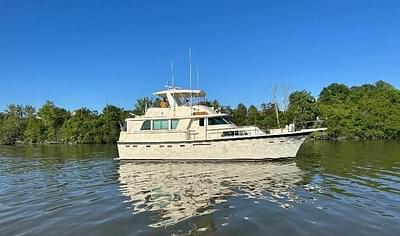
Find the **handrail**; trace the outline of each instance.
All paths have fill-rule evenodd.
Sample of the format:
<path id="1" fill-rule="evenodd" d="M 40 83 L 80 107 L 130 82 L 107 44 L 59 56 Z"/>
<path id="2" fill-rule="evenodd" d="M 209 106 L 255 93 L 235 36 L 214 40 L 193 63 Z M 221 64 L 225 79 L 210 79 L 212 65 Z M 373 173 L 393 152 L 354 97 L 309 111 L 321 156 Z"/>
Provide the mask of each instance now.
<path id="1" fill-rule="evenodd" d="M 298 122 L 294 121 L 293 124 L 295 128 L 294 131 L 296 131 L 309 128 L 321 128 L 322 126 L 323 120 L 317 119 L 319 120 L 309 121 L 304 121 Z"/>
<path id="2" fill-rule="evenodd" d="M 212 129 L 207 131 L 207 136 L 210 137 L 216 136 L 214 137 L 218 138 L 224 137 L 241 136 L 248 136 L 265 135 L 265 132 L 264 132 L 257 127 L 255 126 L 251 126 L 249 127 L 244 127 L 226 128 Z"/>
<path id="3" fill-rule="evenodd" d="M 322 120 L 317 120 L 315 121 L 310 121 L 296 122 L 288 125 L 284 128 L 278 129 L 270 129 L 266 131 L 262 130 L 256 126 L 244 126 L 224 128 L 218 128 L 210 129 L 206 130 L 206 139 L 211 138 L 222 138 L 226 137 L 247 136 L 256 136 L 268 134 L 275 131 L 275 132 L 279 130 L 284 133 L 287 132 L 295 132 L 303 129 L 312 128 L 319 128 L 322 124 Z M 195 130 L 186 130 L 188 139 L 192 140 L 196 139 L 196 137 L 199 133 Z"/>

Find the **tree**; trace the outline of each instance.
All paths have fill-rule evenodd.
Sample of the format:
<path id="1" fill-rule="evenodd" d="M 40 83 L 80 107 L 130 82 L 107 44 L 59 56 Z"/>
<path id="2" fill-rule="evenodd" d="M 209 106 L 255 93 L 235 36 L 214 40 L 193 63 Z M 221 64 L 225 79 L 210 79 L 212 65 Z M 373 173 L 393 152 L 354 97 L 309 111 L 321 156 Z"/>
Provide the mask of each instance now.
<path id="1" fill-rule="evenodd" d="M 25 143 L 40 143 L 45 141 L 46 140 L 45 133 L 45 128 L 41 120 L 37 118 L 36 111 L 33 107 L 29 106 L 26 106 L 26 126 L 24 132 L 24 138 L 23 138 Z"/>
<path id="2" fill-rule="evenodd" d="M 319 102 L 327 104 L 341 104 L 345 102 L 347 98 L 350 93 L 350 90 L 346 85 L 342 84 L 334 83 L 326 87 L 324 87 L 319 96 Z"/>
<path id="3" fill-rule="evenodd" d="M 45 134 L 45 140 L 49 141 L 50 142 L 59 142 L 60 140 L 60 135 L 61 129 L 64 124 L 70 117 L 70 113 L 66 110 L 62 108 L 55 106 L 54 102 L 50 101 L 46 101 L 46 103 L 39 109 L 38 113 L 38 117 L 41 121 L 44 129 Z"/>
<path id="4" fill-rule="evenodd" d="M 316 99 L 312 96 L 310 92 L 304 91 L 296 91 L 292 93 L 289 97 L 289 106 L 287 112 L 287 118 L 289 122 L 294 121 L 297 123 L 302 123 L 304 126 L 306 122 L 315 121 L 319 115 L 319 110 L 317 106 Z"/>
<path id="5" fill-rule="evenodd" d="M 124 121 L 128 116 L 128 113 L 126 112 L 122 109 L 112 105 L 107 105 L 103 110 L 101 115 L 100 117 L 100 121 L 102 124 L 102 142 L 107 143 L 116 143 L 119 137 L 120 130 L 121 126 Z"/>
<path id="6" fill-rule="evenodd" d="M 260 119 L 259 114 L 258 108 L 253 105 L 252 105 L 250 106 L 249 106 L 247 115 L 246 124 L 249 125 L 256 125 L 258 124 Z"/>
<path id="7" fill-rule="evenodd" d="M 275 112 L 276 108 L 275 107 L 275 103 L 263 103 L 260 108 L 259 123 L 260 128 L 264 130 L 272 129 L 273 128 L 277 128 L 277 125 Z"/>
<path id="8" fill-rule="evenodd" d="M 237 107 L 233 112 L 233 118 L 236 124 L 236 125 L 241 126 L 246 125 L 247 115 L 247 109 L 245 105 L 241 103 L 239 103 Z"/>
<path id="9" fill-rule="evenodd" d="M 151 107 L 158 107 L 160 104 L 160 100 L 159 98 L 155 99 L 147 97 L 145 97 L 137 99 L 133 113 L 136 115 L 144 115 L 147 109 Z"/>
<path id="10" fill-rule="evenodd" d="M 24 133 L 24 142 L 27 143 L 41 143 L 45 141 L 46 140 L 45 133 L 45 129 L 41 121 L 42 120 L 40 120 L 36 118 L 30 118 L 27 120 L 26 127 Z"/>
<path id="11" fill-rule="evenodd" d="M 7 109 L 2 116 L 0 127 L 0 143 L 5 144 L 14 144 L 17 142 L 23 142 L 23 135 L 26 124 L 27 111 L 31 112 L 32 107 L 28 106 L 25 107 L 21 105 L 9 104 Z"/>
<path id="12" fill-rule="evenodd" d="M 62 137 L 64 142 L 69 143 L 81 143 L 85 144 L 96 143 L 102 143 L 101 126 L 98 120 L 98 112 L 90 110 L 86 108 L 82 108 L 73 112 L 72 117 L 66 122 L 64 124 L 62 128 Z"/>

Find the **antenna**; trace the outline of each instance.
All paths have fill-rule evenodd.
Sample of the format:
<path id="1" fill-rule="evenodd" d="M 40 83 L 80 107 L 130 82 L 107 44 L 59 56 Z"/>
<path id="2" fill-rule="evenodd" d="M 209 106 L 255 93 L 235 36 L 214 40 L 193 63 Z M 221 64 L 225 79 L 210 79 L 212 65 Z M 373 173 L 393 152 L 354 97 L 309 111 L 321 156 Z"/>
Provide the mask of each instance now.
<path id="1" fill-rule="evenodd" d="M 172 60 L 171 63 L 171 82 L 172 82 L 171 86 L 172 90 L 175 90 L 174 83 L 174 60 Z M 173 107 L 174 115 L 175 117 L 176 107 L 176 103 L 175 101 Z M 172 93 L 172 96 L 175 100 L 175 93 Z"/>
<path id="2" fill-rule="evenodd" d="M 197 82 L 197 89 L 200 90 L 199 83 L 199 65 L 197 64 L 196 78 Z M 197 103 L 199 106 L 200 102 L 200 97 L 201 96 L 197 95 Z"/>
<path id="3" fill-rule="evenodd" d="M 201 90 L 200 89 L 199 82 L 199 66 L 197 63 L 197 71 L 196 75 L 197 85 L 197 89 Z"/>
<path id="4" fill-rule="evenodd" d="M 171 64 L 171 84 L 172 82 L 171 86 L 174 87 L 174 62 L 172 59 Z"/>
<path id="5" fill-rule="evenodd" d="M 192 88 L 192 57 L 191 48 L 189 48 L 189 78 L 190 82 L 189 80 L 190 84 L 190 105 L 192 108 L 192 90 L 191 92 Z"/>

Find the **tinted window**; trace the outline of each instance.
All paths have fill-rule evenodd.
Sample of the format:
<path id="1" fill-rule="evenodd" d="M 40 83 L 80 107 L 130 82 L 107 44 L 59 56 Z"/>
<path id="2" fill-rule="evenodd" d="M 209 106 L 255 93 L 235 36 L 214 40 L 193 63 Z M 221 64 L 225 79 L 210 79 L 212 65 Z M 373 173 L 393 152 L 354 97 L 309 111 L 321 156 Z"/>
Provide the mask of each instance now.
<path id="1" fill-rule="evenodd" d="M 176 129 L 178 125 L 179 121 L 178 119 L 172 119 L 171 122 L 171 129 Z"/>
<path id="2" fill-rule="evenodd" d="M 151 121 L 149 120 L 145 120 L 142 125 L 141 130 L 151 130 Z"/>
<path id="3" fill-rule="evenodd" d="M 204 126 L 204 118 L 200 118 L 199 121 L 199 126 Z"/>
<path id="4" fill-rule="evenodd" d="M 168 129 L 168 120 L 154 120 L 153 123 L 153 129 L 156 130 L 164 129 Z"/>
<path id="5" fill-rule="evenodd" d="M 127 129 L 127 122 L 125 121 L 123 125 L 122 127 L 121 125 L 121 131 L 125 131 L 126 133 Z"/>
<path id="6" fill-rule="evenodd" d="M 224 116 L 223 119 L 227 121 L 229 123 L 233 124 L 234 123 L 232 117 L 228 116 Z"/>
<path id="7" fill-rule="evenodd" d="M 208 119 L 208 125 L 218 125 L 227 124 L 227 122 L 221 117 L 211 117 L 209 118 Z"/>
<path id="8" fill-rule="evenodd" d="M 240 131 L 234 130 L 236 131 L 225 131 L 222 133 L 222 137 L 231 136 L 238 136 L 251 135 L 248 132 L 244 131 Z"/>

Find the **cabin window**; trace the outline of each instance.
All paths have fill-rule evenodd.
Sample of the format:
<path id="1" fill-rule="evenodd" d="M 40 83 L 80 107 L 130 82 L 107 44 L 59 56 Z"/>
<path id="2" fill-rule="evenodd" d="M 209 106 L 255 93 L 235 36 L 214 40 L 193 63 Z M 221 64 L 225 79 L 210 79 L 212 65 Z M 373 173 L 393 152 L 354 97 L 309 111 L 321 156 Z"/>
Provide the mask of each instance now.
<path id="1" fill-rule="evenodd" d="M 169 124 L 168 120 L 154 120 L 153 123 L 153 129 L 156 130 L 163 130 L 168 129 Z"/>
<path id="2" fill-rule="evenodd" d="M 127 124 L 126 120 L 123 124 L 123 126 L 121 126 L 121 131 L 126 132 L 127 130 Z"/>
<path id="3" fill-rule="evenodd" d="M 199 121 L 199 126 L 204 126 L 204 118 L 200 118 Z"/>
<path id="4" fill-rule="evenodd" d="M 212 117 L 208 118 L 208 125 L 220 125 L 227 124 L 227 120 L 226 122 L 222 117 Z"/>
<path id="5" fill-rule="evenodd" d="M 251 135 L 247 132 L 242 130 L 236 130 L 234 131 L 223 131 L 222 136 L 222 137 L 231 136 L 238 136 Z"/>
<path id="6" fill-rule="evenodd" d="M 178 119 L 172 119 L 171 122 L 171 129 L 176 129 L 178 125 L 179 121 Z"/>
<path id="7" fill-rule="evenodd" d="M 234 124 L 233 120 L 231 116 L 224 116 L 223 118 L 226 122 L 227 120 L 227 123 Z"/>
<path id="8" fill-rule="evenodd" d="M 151 120 L 145 120 L 142 125 L 141 128 L 141 130 L 151 130 Z"/>

